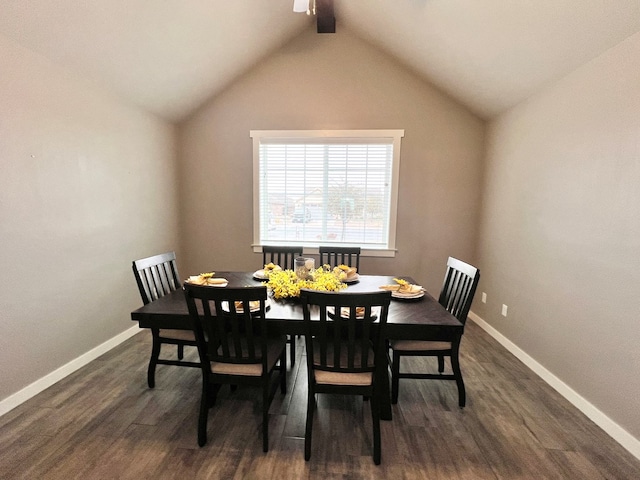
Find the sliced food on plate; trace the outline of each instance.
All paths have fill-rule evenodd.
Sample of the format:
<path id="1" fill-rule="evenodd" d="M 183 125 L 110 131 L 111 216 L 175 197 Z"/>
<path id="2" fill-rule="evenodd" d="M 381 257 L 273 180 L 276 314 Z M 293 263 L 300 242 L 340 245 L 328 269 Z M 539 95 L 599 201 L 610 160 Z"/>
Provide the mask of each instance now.
<path id="1" fill-rule="evenodd" d="M 351 283 L 357 281 L 359 278 L 356 267 L 352 267 L 344 264 L 342 264 L 332 269 L 338 278 L 342 281 L 346 283 Z"/>
<path id="2" fill-rule="evenodd" d="M 269 263 L 264 265 L 263 269 L 258 270 L 253 274 L 254 278 L 262 280 L 268 279 L 271 272 L 276 271 L 283 270 L 280 266 L 273 263 Z"/>
<path id="3" fill-rule="evenodd" d="M 228 280 L 224 278 L 214 278 L 215 272 L 209 272 L 207 273 L 203 273 L 194 276 L 190 276 L 185 282 L 195 285 L 208 286 L 218 286 L 222 287 L 228 285 Z"/>
<path id="4" fill-rule="evenodd" d="M 257 301 L 249 301 L 249 307 L 251 314 L 260 310 L 260 301 L 256 300 Z M 235 312 L 239 314 L 244 313 L 243 301 L 235 301 Z M 229 307 L 228 302 L 222 302 L 222 308 L 227 312 L 229 312 Z M 265 302 L 265 309 L 269 309 L 270 304 L 269 298 Z"/>
<path id="5" fill-rule="evenodd" d="M 423 296 L 425 291 L 423 287 L 419 285 L 412 284 L 405 280 L 404 279 L 394 278 L 396 284 L 390 285 L 383 285 L 379 287 L 380 289 L 387 290 L 392 292 L 392 297 L 397 298 L 419 298 Z"/>

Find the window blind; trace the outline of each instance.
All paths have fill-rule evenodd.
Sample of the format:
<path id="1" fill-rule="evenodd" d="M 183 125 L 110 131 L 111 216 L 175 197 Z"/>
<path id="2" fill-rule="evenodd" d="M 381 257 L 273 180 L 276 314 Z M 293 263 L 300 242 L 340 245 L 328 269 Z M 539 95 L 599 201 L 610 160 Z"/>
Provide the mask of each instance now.
<path id="1" fill-rule="evenodd" d="M 293 244 L 313 248 L 322 245 L 332 244 L 348 246 L 359 246 L 364 249 L 377 250 L 394 249 L 395 233 L 395 216 L 399 154 L 399 139 L 403 131 L 321 131 L 269 132 L 253 131 L 254 144 L 254 242 L 259 245 L 272 244 L 282 245 Z"/>

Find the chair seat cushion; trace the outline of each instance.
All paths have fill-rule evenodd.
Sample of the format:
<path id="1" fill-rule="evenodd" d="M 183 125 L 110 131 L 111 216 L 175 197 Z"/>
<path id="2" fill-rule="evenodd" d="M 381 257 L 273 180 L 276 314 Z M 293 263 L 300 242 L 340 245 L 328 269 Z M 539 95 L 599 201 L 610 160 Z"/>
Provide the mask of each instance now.
<path id="1" fill-rule="evenodd" d="M 316 383 L 328 385 L 371 385 L 373 377 L 372 372 L 336 372 L 324 370 L 314 369 Z M 334 367 L 334 351 L 333 346 L 330 342 L 327 346 L 327 367 Z M 347 346 L 343 344 L 340 351 L 340 366 L 347 369 Z M 320 365 L 320 347 L 318 341 L 314 339 L 314 365 Z M 361 349 L 357 347 L 354 358 L 354 368 L 361 368 Z M 372 367 L 374 364 L 374 351 L 370 348 L 368 349 L 367 364 L 365 367 Z"/>
<path id="2" fill-rule="evenodd" d="M 400 351 L 426 351 L 430 350 L 441 351 L 451 350 L 452 346 L 451 342 L 435 341 L 413 340 L 393 340 L 389 342 L 392 349 Z"/>
<path id="3" fill-rule="evenodd" d="M 333 372 L 318 370 L 314 371 L 316 383 L 327 385 L 352 385 L 363 386 L 372 384 L 373 376 L 373 372 L 351 373 Z"/>
<path id="4" fill-rule="evenodd" d="M 218 374 L 229 375 L 256 376 L 260 376 L 263 374 L 262 363 L 248 363 L 244 364 L 212 361 L 210 363 L 212 373 Z M 271 338 L 267 340 L 267 371 L 271 371 L 281 355 L 283 350 L 286 346 L 286 337 L 278 337 L 276 338 Z"/>
<path id="5" fill-rule="evenodd" d="M 195 341 L 195 336 L 192 330 L 163 329 L 159 329 L 159 336 L 163 338 L 175 339 L 176 340 Z"/>

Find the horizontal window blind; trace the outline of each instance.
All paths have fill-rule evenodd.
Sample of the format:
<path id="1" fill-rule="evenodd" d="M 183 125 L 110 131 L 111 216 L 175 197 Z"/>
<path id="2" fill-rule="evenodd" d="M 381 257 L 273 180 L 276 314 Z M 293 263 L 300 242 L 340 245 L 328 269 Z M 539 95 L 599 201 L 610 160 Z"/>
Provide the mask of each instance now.
<path id="1" fill-rule="evenodd" d="M 389 231 L 395 227 L 394 193 L 394 137 L 352 137 L 344 136 L 338 137 L 262 137 L 257 144 L 258 155 L 257 168 L 257 193 L 257 220 L 257 241 L 261 244 L 294 244 L 313 247 L 323 244 L 354 245 L 372 249 L 388 249 L 395 234 Z"/>

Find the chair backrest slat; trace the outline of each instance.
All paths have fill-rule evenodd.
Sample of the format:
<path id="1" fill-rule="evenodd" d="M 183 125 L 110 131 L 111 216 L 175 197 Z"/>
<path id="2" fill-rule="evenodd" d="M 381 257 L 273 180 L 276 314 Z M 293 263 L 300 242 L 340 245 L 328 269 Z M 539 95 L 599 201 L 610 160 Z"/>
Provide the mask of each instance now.
<path id="1" fill-rule="evenodd" d="M 173 251 L 133 261 L 132 267 L 137 284 L 144 304 L 147 304 L 158 299 L 179 288 L 180 283 L 175 254 Z"/>
<path id="2" fill-rule="evenodd" d="M 439 298 L 439 303 L 464 324 L 466 321 L 475 293 L 480 277 L 480 271 L 476 267 L 449 256 L 447 264 L 447 269 L 442 289 Z"/>

